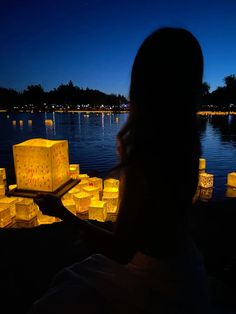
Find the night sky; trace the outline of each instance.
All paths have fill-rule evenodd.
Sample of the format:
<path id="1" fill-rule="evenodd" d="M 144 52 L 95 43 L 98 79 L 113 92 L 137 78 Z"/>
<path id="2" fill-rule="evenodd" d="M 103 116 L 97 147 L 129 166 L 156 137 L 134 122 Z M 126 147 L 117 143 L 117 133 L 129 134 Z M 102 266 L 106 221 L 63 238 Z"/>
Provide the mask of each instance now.
<path id="1" fill-rule="evenodd" d="M 150 1 L 118 0 L 91 0 L 86 1 L 74 0 L 42 0 L 38 1 L 30 0 L 0 0 L 0 86 L 14 89 L 21 91 L 31 84 L 41 84 L 46 91 L 72 80 L 75 85 L 85 88 L 87 87 L 100 90 L 104 92 L 128 95 L 131 66 L 138 48 L 146 36 L 158 27 L 167 26 L 174 26 L 187 28 L 198 38 L 203 50 L 205 65 L 204 81 L 209 82 L 212 91 L 218 86 L 224 86 L 223 78 L 228 75 L 236 73 L 236 0 L 213 1 L 209 0 L 187 1 L 161 0 Z"/>

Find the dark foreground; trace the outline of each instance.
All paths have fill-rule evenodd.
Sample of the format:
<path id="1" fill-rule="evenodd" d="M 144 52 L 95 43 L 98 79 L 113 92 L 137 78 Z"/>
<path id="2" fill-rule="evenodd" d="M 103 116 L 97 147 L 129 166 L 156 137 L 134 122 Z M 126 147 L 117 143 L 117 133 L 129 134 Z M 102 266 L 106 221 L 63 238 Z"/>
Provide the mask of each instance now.
<path id="1" fill-rule="evenodd" d="M 29 229 L 25 228 L 19 229 L 0 229 L 0 246 L 1 250 L 0 269 L 1 273 L 0 288 L 0 308 L 1 313 L 26 313 L 33 301 L 42 295 L 45 291 L 53 276 L 62 268 L 85 258 L 97 250 L 87 243 L 78 229 L 63 222 L 59 222 L 51 225 L 43 225 Z M 236 204 L 236 200 L 231 200 L 216 202 L 200 202 L 195 204 L 192 216 L 192 233 L 195 240 L 204 257 L 209 276 L 209 281 L 212 288 L 212 298 L 217 308 L 225 313 L 236 313 Z M 113 226 L 111 222 L 103 223 L 93 222 L 111 230 Z"/>

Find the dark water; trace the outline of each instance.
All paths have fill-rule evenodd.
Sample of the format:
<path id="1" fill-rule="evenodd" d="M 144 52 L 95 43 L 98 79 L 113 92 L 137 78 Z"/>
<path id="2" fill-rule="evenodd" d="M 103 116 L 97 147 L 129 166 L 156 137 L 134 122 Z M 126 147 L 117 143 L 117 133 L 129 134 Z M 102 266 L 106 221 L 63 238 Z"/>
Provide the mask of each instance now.
<path id="1" fill-rule="evenodd" d="M 115 140 L 117 133 L 127 118 L 127 114 L 93 113 L 40 113 L 34 114 L 28 113 L 10 114 L 0 113 L 0 167 L 5 167 L 7 171 L 7 179 L 9 184 L 14 183 L 14 169 L 12 149 L 12 145 L 26 140 L 32 138 L 38 137 L 52 139 L 67 139 L 69 143 L 69 155 L 70 163 L 80 163 L 81 173 L 85 173 L 94 174 L 98 176 L 104 177 L 108 172 L 117 162 L 116 145 Z M 199 116 L 199 122 L 201 134 L 202 151 L 202 155 L 206 160 L 206 172 L 214 174 L 214 186 L 212 198 L 217 199 L 224 198 L 226 194 L 226 182 L 228 173 L 236 170 L 236 116 L 217 116 L 205 117 Z M 45 119 L 50 119 L 54 121 L 53 125 L 45 125 Z M 19 125 L 19 120 L 23 120 L 23 125 Z M 32 120 L 32 125 L 28 125 L 28 120 Z M 16 119 L 16 126 L 11 122 Z"/>

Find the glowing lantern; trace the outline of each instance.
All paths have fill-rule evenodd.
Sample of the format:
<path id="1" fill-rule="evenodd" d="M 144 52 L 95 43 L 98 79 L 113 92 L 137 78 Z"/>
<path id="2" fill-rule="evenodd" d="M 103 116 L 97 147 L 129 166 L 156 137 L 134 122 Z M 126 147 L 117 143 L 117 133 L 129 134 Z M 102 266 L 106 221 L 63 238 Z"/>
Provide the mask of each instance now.
<path id="1" fill-rule="evenodd" d="M 53 124 L 53 120 L 49 119 L 45 119 L 45 125 L 52 126 Z"/>
<path id="2" fill-rule="evenodd" d="M 80 183 L 76 185 L 77 188 L 77 186 L 81 189 L 86 186 L 89 186 L 89 182 L 88 179 L 81 179 L 81 181 L 79 182 Z"/>
<path id="3" fill-rule="evenodd" d="M 0 204 L 0 226 L 1 228 L 5 227 L 10 224 L 11 224 L 12 220 L 10 212 L 10 209 L 8 204 Z"/>
<path id="4" fill-rule="evenodd" d="M 12 125 L 16 126 L 16 120 L 12 120 Z"/>
<path id="5" fill-rule="evenodd" d="M 90 177 L 92 178 L 88 178 L 89 184 L 90 185 L 94 186 L 95 187 L 99 188 L 99 191 L 102 191 L 103 187 L 103 180 L 102 178 L 94 177 Z"/>
<path id="6" fill-rule="evenodd" d="M 70 173 L 70 177 L 74 179 L 77 179 L 78 178 L 80 173 L 80 169 L 79 164 L 70 164 L 69 167 Z"/>
<path id="7" fill-rule="evenodd" d="M 19 200 L 17 197 L 5 197 L 0 199 L 0 204 L 7 204 L 9 206 L 11 218 L 15 217 L 16 215 L 16 203 L 20 201 Z"/>
<path id="8" fill-rule="evenodd" d="M 68 191 L 62 198 L 62 200 L 69 200 L 69 199 L 73 200 L 73 195 L 81 191 L 81 189 L 77 184 L 76 186 Z"/>
<path id="9" fill-rule="evenodd" d="M 118 198 L 119 194 L 119 192 L 118 188 L 114 187 L 107 187 L 103 189 L 103 198 Z"/>
<path id="10" fill-rule="evenodd" d="M 89 185 L 87 186 L 82 187 L 82 190 L 89 194 L 90 196 L 91 194 L 91 199 L 94 199 L 99 200 L 99 188 L 92 186 Z"/>
<path id="11" fill-rule="evenodd" d="M 199 170 L 201 171 L 205 171 L 206 167 L 206 159 L 202 158 L 201 158 L 199 160 Z"/>
<path id="12" fill-rule="evenodd" d="M 28 221 L 32 219 L 37 216 L 37 208 L 33 201 L 34 200 L 29 198 L 25 198 L 15 204 L 16 208 L 16 220 L 23 220 Z"/>
<path id="13" fill-rule="evenodd" d="M 104 189 L 109 188 L 115 188 L 119 189 L 119 180 L 117 179 L 111 178 L 107 178 L 109 179 L 105 179 L 104 182 Z"/>
<path id="14" fill-rule="evenodd" d="M 236 172 L 230 172 L 232 173 L 228 173 L 227 178 L 227 185 L 231 187 L 236 187 Z"/>
<path id="15" fill-rule="evenodd" d="M 19 120 L 19 125 L 22 126 L 23 126 L 24 123 L 23 120 Z"/>
<path id="16" fill-rule="evenodd" d="M 214 176 L 213 174 L 205 173 L 199 173 L 199 186 L 205 188 L 209 188 L 213 187 L 213 182 Z"/>
<path id="17" fill-rule="evenodd" d="M 97 200 L 92 200 L 89 206 L 89 219 L 94 220 L 100 221 L 103 222 L 106 220 L 107 214 L 107 209 L 106 202 Z"/>
<path id="18" fill-rule="evenodd" d="M 62 200 L 63 205 L 72 213 L 75 215 L 76 215 L 76 205 L 74 200 L 70 199 L 65 199 L 67 200 Z"/>
<path id="19" fill-rule="evenodd" d="M 70 179 L 69 173 L 68 140 L 50 140 L 38 138 L 28 140 L 19 144 L 13 145 L 13 149 L 15 169 L 17 185 L 18 189 L 32 190 L 53 192 L 54 191 Z"/>
<path id="20" fill-rule="evenodd" d="M 28 120 L 28 125 L 32 125 L 32 120 Z"/>
<path id="21" fill-rule="evenodd" d="M 88 174 L 79 174 L 79 177 L 78 178 L 82 180 L 85 179 L 89 178 Z"/>
<path id="22" fill-rule="evenodd" d="M 3 180 L 6 180 L 6 172 L 5 168 L 0 168 L 0 176 L 2 176 Z"/>
<path id="23" fill-rule="evenodd" d="M 118 208 L 118 197 L 109 197 L 109 196 L 108 194 L 105 198 L 103 195 L 102 200 L 105 201 L 107 204 L 107 213 L 116 213 Z"/>
<path id="24" fill-rule="evenodd" d="M 0 186 L 0 199 L 4 197 L 5 197 L 5 186 L 6 185 L 2 184 Z"/>
<path id="25" fill-rule="evenodd" d="M 76 205 L 76 212 L 78 213 L 83 212 L 88 210 L 91 200 L 91 195 L 83 191 L 80 192 L 73 195 L 73 197 L 74 201 Z"/>

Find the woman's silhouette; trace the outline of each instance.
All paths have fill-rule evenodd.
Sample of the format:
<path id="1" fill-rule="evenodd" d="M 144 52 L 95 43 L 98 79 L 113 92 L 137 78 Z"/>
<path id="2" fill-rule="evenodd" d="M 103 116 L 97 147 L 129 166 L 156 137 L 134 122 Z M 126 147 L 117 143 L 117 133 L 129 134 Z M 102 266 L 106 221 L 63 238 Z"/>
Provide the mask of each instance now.
<path id="1" fill-rule="evenodd" d="M 201 313 L 208 312 L 207 277 L 202 258 L 191 238 L 189 227 L 189 214 L 198 180 L 198 166 L 200 154 L 200 145 L 196 123 L 196 111 L 200 100 L 203 70 L 203 60 L 201 48 L 195 37 L 188 30 L 176 28 L 160 28 L 145 39 L 137 53 L 132 69 L 130 89 L 130 111 L 127 122 L 118 134 L 118 150 L 120 154 L 120 162 L 116 169 L 120 170 L 122 180 L 121 199 L 118 217 L 113 233 L 106 232 L 79 220 L 75 222 L 87 233 L 87 237 L 98 244 L 98 253 L 61 271 L 55 278 L 47 293 L 35 303 L 30 313 L 74 313 L 86 311 L 88 313 Z M 72 221 L 70 214 L 66 213 L 58 200 L 56 205 L 50 197 L 39 198 L 35 200 L 42 210 L 52 207 L 61 212 L 65 220 Z"/>

